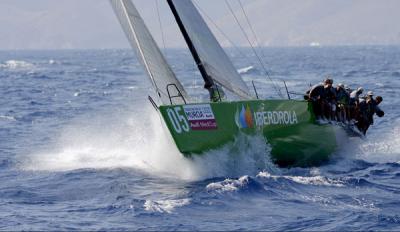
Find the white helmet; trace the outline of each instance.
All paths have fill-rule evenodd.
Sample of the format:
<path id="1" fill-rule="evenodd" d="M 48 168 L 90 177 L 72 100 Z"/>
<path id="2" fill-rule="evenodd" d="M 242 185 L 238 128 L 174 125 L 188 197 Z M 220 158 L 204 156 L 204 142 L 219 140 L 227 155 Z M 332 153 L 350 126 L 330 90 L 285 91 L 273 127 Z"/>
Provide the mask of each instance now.
<path id="1" fill-rule="evenodd" d="M 357 92 L 361 92 L 361 94 L 364 90 L 363 87 L 359 87 L 357 90 Z"/>
<path id="2" fill-rule="evenodd" d="M 370 96 L 374 96 L 374 93 L 372 91 L 368 91 L 367 95 Z"/>

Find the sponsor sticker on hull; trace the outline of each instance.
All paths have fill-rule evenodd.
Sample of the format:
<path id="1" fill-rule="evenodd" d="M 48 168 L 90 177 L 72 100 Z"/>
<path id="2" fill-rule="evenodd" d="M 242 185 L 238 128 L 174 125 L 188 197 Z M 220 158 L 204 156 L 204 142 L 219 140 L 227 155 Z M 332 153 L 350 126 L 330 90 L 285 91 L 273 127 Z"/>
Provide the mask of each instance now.
<path id="1" fill-rule="evenodd" d="M 217 128 L 217 123 L 214 114 L 210 105 L 208 104 L 203 104 L 199 105 L 187 105 L 183 106 L 184 111 L 187 118 L 189 122 L 190 128 L 193 130 L 216 130 Z"/>
<path id="2" fill-rule="evenodd" d="M 295 111 L 254 111 L 249 105 L 243 106 L 242 104 L 241 108 L 238 108 L 235 115 L 235 121 L 237 126 L 241 129 L 246 128 L 263 127 L 273 125 L 293 125 L 298 124 L 298 120 L 297 115 Z"/>

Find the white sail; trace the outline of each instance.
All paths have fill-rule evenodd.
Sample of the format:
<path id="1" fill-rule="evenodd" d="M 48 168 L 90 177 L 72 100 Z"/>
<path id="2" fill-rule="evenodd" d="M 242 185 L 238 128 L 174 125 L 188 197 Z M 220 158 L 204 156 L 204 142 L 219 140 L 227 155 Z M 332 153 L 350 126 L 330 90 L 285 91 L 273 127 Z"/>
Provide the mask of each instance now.
<path id="1" fill-rule="evenodd" d="M 196 50 L 200 57 L 201 61 L 205 68 L 208 74 L 213 80 L 244 99 L 248 99 L 252 98 L 249 92 L 249 90 L 246 84 L 241 77 L 211 31 L 194 5 L 191 0 L 172 0 L 178 14 Z"/>
<path id="2" fill-rule="evenodd" d="M 170 104 L 170 98 L 168 95 L 167 86 L 171 85 L 168 89 L 171 96 L 179 96 L 179 90 L 183 97 L 187 100 L 188 96 L 183 87 L 177 79 L 150 33 L 144 22 L 131 0 L 110 0 L 112 6 L 129 41 L 132 47 L 134 48 L 139 59 L 142 63 L 163 104 Z M 184 102 L 181 97 L 172 98 L 172 104 L 183 104 Z"/>

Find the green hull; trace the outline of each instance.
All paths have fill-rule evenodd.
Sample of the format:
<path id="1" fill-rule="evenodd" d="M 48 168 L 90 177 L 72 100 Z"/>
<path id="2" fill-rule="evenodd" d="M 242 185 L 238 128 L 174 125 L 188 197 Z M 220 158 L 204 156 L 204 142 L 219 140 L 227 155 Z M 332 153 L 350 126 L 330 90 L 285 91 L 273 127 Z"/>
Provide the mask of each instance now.
<path id="1" fill-rule="evenodd" d="M 273 161 L 282 166 L 308 166 L 317 165 L 329 158 L 336 148 L 337 144 L 334 129 L 331 125 L 320 125 L 315 122 L 315 117 L 308 102 L 288 100 L 256 100 L 252 101 L 226 102 L 216 103 L 163 106 L 159 107 L 162 116 L 178 148 L 185 156 L 200 155 L 206 151 L 218 148 L 234 140 L 241 133 L 252 135 L 262 134 L 272 148 L 271 152 Z"/>

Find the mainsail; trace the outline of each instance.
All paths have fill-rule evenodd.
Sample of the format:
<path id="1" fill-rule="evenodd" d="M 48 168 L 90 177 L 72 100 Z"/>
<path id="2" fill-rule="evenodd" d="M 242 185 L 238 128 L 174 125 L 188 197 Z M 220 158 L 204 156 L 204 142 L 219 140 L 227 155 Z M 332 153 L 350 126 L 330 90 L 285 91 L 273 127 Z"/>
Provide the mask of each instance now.
<path id="1" fill-rule="evenodd" d="M 194 5 L 191 0 L 167 0 L 173 12 L 176 11 L 177 15 L 175 16 L 178 22 L 181 21 L 185 30 L 190 38 L 190 41 L 193 45 L 201 61 L 201 64 L 205 69 L 207 73 L 213 80 L 244 99 L 252 99 L 248 87 L 239 74 L 211 31 Z"/>
<path id="2" fill-rule="evenodd" d="M 110 0 L 112 6 L 132 47 L 134 48 L 139 59 L 142 63 L 146 70 L 146 72 L 163 104 L 168 104 L 172 103 L 176 104 L 184 104 L 184 99 L 188 99 L 188 96 L 183 87 L 177 79 L 150 33 L 143 20 L 134 5 L 130 0 Z M 177 96 L 181 94 L 183 98 L 180 97 L 172 98 L 172 102 L 170 96 Z"/>

